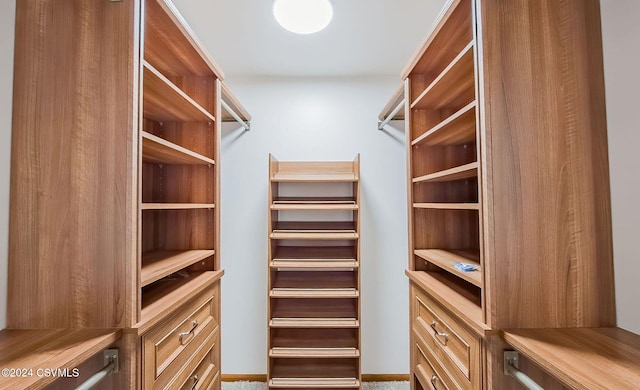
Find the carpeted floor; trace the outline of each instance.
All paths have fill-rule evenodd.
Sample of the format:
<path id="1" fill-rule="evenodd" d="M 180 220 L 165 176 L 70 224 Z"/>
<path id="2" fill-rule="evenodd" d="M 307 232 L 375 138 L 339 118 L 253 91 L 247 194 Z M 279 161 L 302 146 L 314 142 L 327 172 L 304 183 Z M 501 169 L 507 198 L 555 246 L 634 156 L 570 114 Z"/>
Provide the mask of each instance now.
<path id="1" fill-rule="evenodd" d="M 410 388 L 408 381 L 397 381 L 395 382 L 365 382 L 362 386 L 362 390 L 406 390 Z M 222 382 L 222 390 L 267 390 L 267 386 L 266 383 L 260 382 Z"/>

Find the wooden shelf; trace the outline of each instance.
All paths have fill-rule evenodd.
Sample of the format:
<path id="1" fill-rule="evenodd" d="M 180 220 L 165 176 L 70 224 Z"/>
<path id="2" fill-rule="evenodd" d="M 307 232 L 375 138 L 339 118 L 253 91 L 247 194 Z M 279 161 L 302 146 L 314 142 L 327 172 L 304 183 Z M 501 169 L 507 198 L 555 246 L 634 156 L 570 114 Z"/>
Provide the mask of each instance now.
<path id="1" fill-rule="evenodd" d="M 474 64 L 474 43 L 470 42 L 449 65 L 415 100 L 411 105 L 411 109 L 425 109 L 436 110 L 449 107 L 461 107 L 466 105 L 475 99 Z"/>
<path id="2" fill-rule="evenodd" d="M 482 288 L 482 271 L 477 254 L 467 251 L 449 251 L 438 249 L 421 249 L 413 251 L 415 255 L 445 270 L 478 287 Z M 463 272 L 454 267 L 456 262 L 460 262 L 474 265 L 479 269 L 475 271 Z"/>
<path id="3" fill-rule="evenodd" d="M 274 205 L 278 204 L 282 204 L 286 205 L 291 204 L 325 204 L 329 205 L 333 204 L 356 205 L 356 200 L 352 197 L 280 197 L 273 200 Z"/>
<path id="4" fill-rule="evenodd" d="M 404 68 L 401 74 L 403 80 L 410 76 L 426 74 L 435 76 L 450 63 L 451 59 L 455 57 L 460 50 L 464 48 L 473 37 L 473 32 L 472 9 L 470 1 L 449 1 L 434 23 L 431 30 L 423 43 Z"/>
<path id="5" fill-rule="evenodd" d="M 636 389 L 640 381 L 640 336 L 618 328 L 559 328 L 557 329 L 520 329 L 503 331 L 505 341 L 540 367 L 552 375 L 569 388 L 586 390 L 593 389 Z"/>
<path id="6" fill-rule="evenodd" d="M 147 252 L 142 254 L 141 283 L 141 288 L 173 273 L 185 268 L 209 257 L 215 254 L 215 250 L 189 250 L 185 251 L 161 251 Z"/>
<path id="7" fill-rule="evenodd" d="M 355 318 L 276 318 L 278 317 L 270 319 L 269 326 L 273 328 L 359 328 L 359 321 Z"/>
<path id="8" fill-rule="evenodd" d="M 303 211 L 303 210 L 312 211 L 314 210 L 323 211 L 335 210 L 352 211 L 358 210 L 358 205 L 354 204 L 342 203 L 288 203 L 290 204 L 282 203 L 275 203 L 270 206 L 270 209 L 276 211 L 294 211 L 298 210 Z"/>
<path id="9" fill-rule="evenodd" d="M 406 275 L 420 288 L 431 295 L 447 309 L 463 320 L 466 324 L 478 333 L 482 335 L 485 331 L 489 329 L 483 322 L 483 316 L 479 298 L 466 294 L 458 289 L 454 288 L 433 275 L 423 271 L 415 271 L 405 270 Z"/>
<path id="10" fill-rule="evenodd" d="M 357 175 L 353 173 L 288 173 L 285 172 L 281 173 L 276 173 L 271 179 L 272 182 L 316 182 L 320 183 L 325 182 L 356 182 L 359 180 Z"/>
<path id="11" fill-rule="evenodd" d="M 143 97 L 143 105 L 144 117 L 155 121 L 180 122 L 211 122 L 215 121 L 214 116 L 206 110 L 147 62 L 144 62 Z"/>
<path id="12" fill-rule="evenodd" d="M 296 348 L 274 347 L 269 351 L 269 357 L 278 358 L 356 358 L 360 356 L 359 350 L 356 348 Z"/>
<path id="13" fill-rule="evenodd" d="M 142 156 L 143 162 L 147 162 L 163 164 L 201 165 L 211 165 L 216 164 L 214 160 L 199 154 L 147 132 L 142 131 L 142 143 L 143 141 Z"/>
<path id="14" fill-rule="evenodd" d="M 275 259 L 270 262 L 270 268 L 275 268 L 283 270 L 316 270 L 320 271 L 325 270 L 338 270 L 343 269 L 348 270 L 358 268 L 360 264 L 355 260 L 326 259 L 316 260 L 305 260 L 283 259 Z"/>
<path id="15" fill-rule="evenodd" d="M 353 221 L 316 222 L 298 221 L 278 221 L 274 223 L 273 232 L 309 232 L 328 233 L 355 232 L 355 225 Z"/>
<path id="16" fill-rule="evenodd" d="M 159 322 L 163 320 L 170 312 L 197 295 L 206 288 L 222 277 L 224 271 L 214 271 L 194 272 L 188 278 L 184 278 L 168 280 L 161 280 L 147 287 L 142 294 L 142 300 L 141 321 L 133 327 L 138 329 L 139 334 L 142 334 Z"/>
<path id="17" fill-rule="evenodd" d="M 353 246 L 278 246 L 275 250 L 273 260 L 309 260 L 313 261 L 334 260 L 356 260 L 356 248 Z"/>
<path id="18" fill-rule="evenodd" d="M 187 203 L 186 203 L 141 203 L 141 210 L 176 210 L 199 209 L 211 209 L 216 208 L 214 204 Z"/>
<path id="19" fill-rule="evenodd" d="M 432 146 L 437 145 L 455 145 L 471 143 L 476 140 L 476 116 L 475 114 L 477 103 L 473 101 L 443 121 L 412 141 L 412 145 L 416 145 L 423 144 Z"/>
<path id="20" fill-rule="evenodd" d="M 270 234 L 270 239 L 283 240 L 357 240 L 359 237 L 358 233 L 351 233 L 329 232 L 275 232 Z"/>
<path id="21" fill-rule="evenodd" d="M 349 246 L 337 247 L 315 247 L 303 246 L 299 247 L 291 246 L 285 246 L 283 247 L 277 247 L 275 254 L 269 265 L 273 268 L 311 270 L 344 269 L 353 269 L 359 267 L 354 248 Z"/>
<path id="22" fill-rule="evenodd" d="M 360 388 L 360 381 L 355 378 L 274 378 L 269 381 L 269 387 L 286 388 L 300 388 L 304 389 L 325 388 Z"/>
<path id="23" fill-rule="evenodd" d="M 352 222 L 276 222 L 273 232 L 269 235 L 271 239 L 291 240 L 358 240 L 359 234 L 355 231 L 355 227 Z"/>
<path id="24" fill-rule="evenodd" d="M 471 163 L 449 169 L 422 176 L 412 179 L 413 183 L 439 182 L 461 180 L 469 178 L 477 177 L 478 173 L 478 162 Z"/>
<path id="25" fill-rule="evenodd" d="M 479 203 L 414 203 L 413 206 L 414 208 L 433 209 L 456 210 L 479 210 Z"/>
<path id="26" fill-rule="evenodd" d="M 184 19 L 172 3 L 167 0 L 146 0 L 145 4 L 144 59 L 155 66 L 164 74 L 171 76 L 184 76 L 188 75 L 199 76 L 214 76 L 224 80 L 224 75 L 219 67 L 206 51 Z"/>
<path id="27" fill-rule="evenodd" d="M 272 288 L 269 295 L 272 298 L 355 298 L 359 297 L 359 293 L 357 289 L 353 288 L 306 288 L 308 289 L 300 288 Z"/>
<path id="28" fill-rule="evenodd" d="M 0 368 L 23 368 L 32 370 L 33 375 L 22 377 L 8 378 L 3 376 L 0 382 L 0 389 L 4 390 L 23 389 L 41 389 L 55 381 L 58 377 L 35 375 L 39 369 L 68 369 L 75 368 L 94 355 L 109 347 L 120 339 L 123 331 L 119 329 L 60 329 L 32 330 L 2 329 L 0 333 Z"/>

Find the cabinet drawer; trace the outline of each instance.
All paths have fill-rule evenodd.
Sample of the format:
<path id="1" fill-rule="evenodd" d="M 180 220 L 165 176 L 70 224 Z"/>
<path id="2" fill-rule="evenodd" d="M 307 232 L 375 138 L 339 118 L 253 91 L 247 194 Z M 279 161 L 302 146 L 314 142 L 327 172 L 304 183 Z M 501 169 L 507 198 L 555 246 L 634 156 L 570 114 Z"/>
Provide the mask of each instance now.
<path id="1" fill-rule="evenodd" d="M 481 355 L 481 337 L 471 332 L 461 323 L 442 310 L 430 297 L 414 286 L 412 289 L 414 317 L 413 327 L 419 335 L 421 335 L 430 353 L 439 359 L 450 376 L 464 389 L 479 389 L 481 385 L 480 359 Z"/>
<path id="2" fill-rule="evenodd" d="M 181 390 L 203 390 L 211 388 L 211 386 L 219 372 L 219 365 L 217 361 L 219 347 L 219 343 L 217 341 L 213 347 L 205 356 L 198 366 L 181 388 Z"/>
<path id="3" fill-rule="evenodd" d="M 143 389 L 163 389 L 168 387 L 170 383 L 183 383 L 209 350 L 217 343 L 214 333 L 218 329 L 219 307 L 218 281 L 206 289 L 200 294 L 173 313 L 163 322 L 153 328 L 142 336 L 143 360 Z M 187 376 L 181 381 L 175 376 Z M 171 388 L 177 388 L 173 384 Z"/>
<path id="4" fill-rule="evenodd" d="M 451 380 L 444 374 L 444 370 L 438 363 L 429 353 L 427 348 L 418 341 L 422 338 L 414 332 L 414 338 L 416 342 L 413 348 L 415 362 L 414 373 L 422 388 L 426 390 L 455 390 L 456 388 L 451 382 Z M 434 366 L 439 366 L 437 371 Z"/>

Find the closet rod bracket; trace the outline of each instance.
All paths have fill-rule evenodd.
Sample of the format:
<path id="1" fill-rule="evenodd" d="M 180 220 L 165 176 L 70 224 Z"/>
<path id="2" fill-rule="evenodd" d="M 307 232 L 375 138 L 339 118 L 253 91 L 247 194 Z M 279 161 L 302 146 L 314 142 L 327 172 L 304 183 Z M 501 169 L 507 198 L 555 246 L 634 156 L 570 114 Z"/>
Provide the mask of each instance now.
<path id="1" fill-rule="evenodd" d="M 118 373 L 119 371 L 119 350 L 114 348 L 115 349 L 107 349 L 103 351 L 103 362 L 105 367 L 111 365 L 109 364 L 113 363 L 113 368 L 111 372 L 112 373 Z"/>
<path id="2" fill-rule="evenodd" d="M 405 103 L 405 99 L 402 99 L 397 105 L 388 115 L 383 121 L 379 122 L 378 123 L 378 130 L 382 131 L 387 124 L 404 108 Z"/>
<path id="3" fill-rule="evenodd" d="M 545 390 L 541 386 L 536 383 L 533 379 L 528 376 L 523 372 L 519 370 L 519 353 L 516 351 L 504 351 L 503 353 L 504 365 L 504 374 L 513 378 L 521 384 L 527 389 L 532 390 Z"/>

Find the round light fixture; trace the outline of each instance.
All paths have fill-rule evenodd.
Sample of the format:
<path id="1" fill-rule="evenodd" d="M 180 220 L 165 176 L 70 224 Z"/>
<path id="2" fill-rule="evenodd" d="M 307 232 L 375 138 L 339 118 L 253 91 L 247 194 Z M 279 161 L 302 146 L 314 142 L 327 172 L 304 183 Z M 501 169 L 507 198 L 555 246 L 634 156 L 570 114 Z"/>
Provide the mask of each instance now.
<path id="1" fill-rule="evenodd" d="M 311 34 L 319 31 L 325 28 L 331 20 L 333 15 L 333 8 L 330 0 L 276 0 L 273 7 L 274 16 L 280 25 L 289 31 L 299 34 Z"/>

